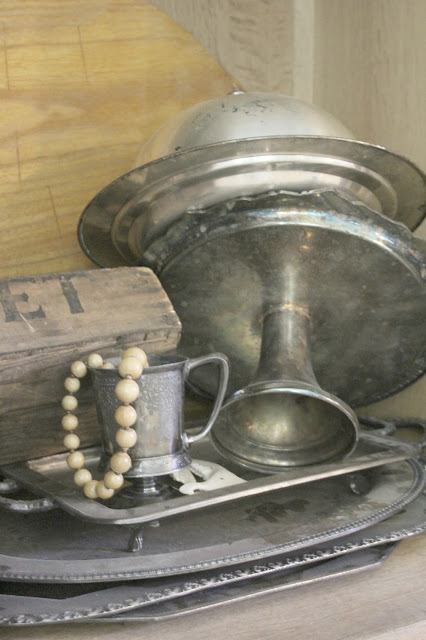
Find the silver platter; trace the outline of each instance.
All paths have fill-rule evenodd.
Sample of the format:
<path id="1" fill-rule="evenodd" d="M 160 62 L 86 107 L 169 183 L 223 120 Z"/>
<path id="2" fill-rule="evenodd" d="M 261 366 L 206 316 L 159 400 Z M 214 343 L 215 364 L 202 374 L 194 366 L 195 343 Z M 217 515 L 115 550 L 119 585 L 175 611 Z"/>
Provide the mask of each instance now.
<path id="1" fill-rule="evenodd" d="M 341 478 L 329 478 L 312 483 L 275 491 L 267 496 L 258 495 L 196 512 L 184 513 L 161 521 L 159 526 L 145 527 L 143 550 L 132 554 L 126 551 L 126 527 L 114 525 L 100 526 L 96 523 L 82 521 L 62 511 L 28 515 L 6 512 L 0 513 L 0 579 L 10 581 L 47 582 L 99 582 L 170 576 L 249 562 L 322 544 L 367 528 L 397 513 L 419 495 L 424 485 L 424 469 L 418 461 L 412 460 L 369 469 L 372 488 L 366 495 L 356 495 Z"/>
<path id="2" fill-rule="evenodd" d="M 311 136 L 276 136 L 267 138 L 250 138 L 209 145 L 165 157 L 135 169 L 117 179 L 102 190 L 85 208 L 79 223 L 79 239 L 83 250 L 97 265 L 111 267 L 144 263 L 144 253 L 153 240 L 161 236 L 171 224 L 189 210 L 203 208 L 241 196 L 247 196 L 274 190 L 285 190 L 297 193 L 326 190 L 335 191 L 352 202 L 360 202 L 392 219 L 402 222 L 410 229 L 415 229 L 425 217 L 426 195 L 426 177 L 415 165 L 405 158 L 378 146 L 352 140 Z"/>
<path id="3" fill-rule="evenodd" d="M 67 585 L 34 585 L 29 591 L 27 585 L 17 584 L 0 584 L 0 626 L 28 626 L 43 625 L 61 622 L 145 622 L 168 619 L 199 611 L 203 611 L 261 595 L 266 595 L 336 577 L 349 575 L 370 569 L 380 567 L 398 543 L 394 542 L 383 545 L 362 548 L 361 550 L 344 553 L 334 557 L 331 548 L 328 559 L 314 562 L 303 561 L 298 563 L 291 558 L 286 558 L 279 569 L 266 566 L 246 567 L 238 572 L 223 574 L 211 573 L 200 581 L 196 576 L 190 580 L 175 579 L 165 586 L 163 581 L 150 581 L 123 584 L 106 589 L 104 585 L 91 585 L 90 592 Z"/>
<path id="4" fill-rule="evenodd" d="M 236 603 L 255 597 L 273 594 L 337 577 L 349 576 L 367 570 L 380 567 L 386 560 L 398 544 L 393 543 L 387 545 L 371 548 L 319 562 L 313 566 L 308 566 L 292 571 L 284 570 L 283 572 L 250 580 L 246 583 L 226 585 L 217 590 L 208 590 L 192 595 L 141 608 L 131 612 L 105 617 L 99 617 L 97 621 L 108 622 L 139 622 L 160 621 L 202 611 L 211 610 L 226 604 Z"/>
<path id="5" fill-rule="evenodd" d="M 365 470 L 418 456 L 419 446 L 374 433 L 362 432 L 357 448 L 351 457 L 326 464 L 319 464 L 266 477 L 240 468 L 232 468 L 232 463 L 222 458 L 216 448 L 212 447 L 208 438 L 195 442 L 191 447 L 192 458 L 199 458 L 225 466 L 247 481 L 241 484 L 207 492 L 200 492 L 190 496 L 184 496 L 177 492 L 165 502 L 159 501 L 138 504 L 129 508 L 112 508 L 111 503 L 87 499 L 72 481 L 72 474 L 66 462 L 67 453 L 2 466 L 3 473 L 29 489 L 46 497 L 27 501 L 14 501 L 10 498 L 0 497 L 0 506 L 18 512 L 31 513 L 37 511 L 46 511 L 55 504 L 73 515 L 99 524 L 126 525 L 142 524 L 212 507 L 252 496 L 259 496 L 276 490 L 310 483 L 322 479 Z M 85 465 L 96 478 L 101 454 L 99 447 L 84 450 Z"/>

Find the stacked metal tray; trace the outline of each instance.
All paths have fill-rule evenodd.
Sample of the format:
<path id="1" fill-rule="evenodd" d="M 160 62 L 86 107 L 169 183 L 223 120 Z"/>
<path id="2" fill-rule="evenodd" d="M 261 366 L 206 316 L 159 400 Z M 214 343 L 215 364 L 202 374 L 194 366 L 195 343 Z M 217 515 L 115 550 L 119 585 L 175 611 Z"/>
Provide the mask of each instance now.
<path id="1" fill-rule="evenodd" d="M 167 500 L 119 509 L 85 499 L 73 487 L 63 454 L 3 467 L 0 473 L 37 493 L 39 503 L 50 499 L 52 510 L 46 511 L 22 510 L 11 508 L 0 510 L 0 625 L 7 626 L 104 619 L 110 621 L 161 619 L 315 581 L 381 565 L 398 540 L 423 532 L 426 527 L 423 464 L 418 460 L 419 447 L 375 433 L 363 432 L 356 453 L 346 461 L 268 476 L 237 467 L 221 458 L 207 439 L 193 445 L 194 459 L 219 463 L 246 481 L 241 484 L 191 496 L 183 496 L 177 492 Z M 128 539 L 136 533 L 143 538 L 142 548 L 135 552 L 128 552 Z M 94 468 L 101 452 L 95 448 L 85 452 Z M 12 503 L 20 496 L 19 492 L 7 498 Z"/>

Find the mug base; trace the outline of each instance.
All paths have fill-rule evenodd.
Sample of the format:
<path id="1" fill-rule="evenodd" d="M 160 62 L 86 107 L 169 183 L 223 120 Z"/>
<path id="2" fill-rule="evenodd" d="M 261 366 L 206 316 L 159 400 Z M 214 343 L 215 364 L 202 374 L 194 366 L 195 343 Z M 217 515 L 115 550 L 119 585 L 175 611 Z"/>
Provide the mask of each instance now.
<path id="1" fill-rule="evenodd" d="M 168 475 L 185 468 L 190 465 L 192 461 L 188 449 L 184 448 L 175 453 L 167 455 L 132 459 L 132 468 L 124 475 L 126 479 L 131 480 L 135 478 L 144 478 Z"/>

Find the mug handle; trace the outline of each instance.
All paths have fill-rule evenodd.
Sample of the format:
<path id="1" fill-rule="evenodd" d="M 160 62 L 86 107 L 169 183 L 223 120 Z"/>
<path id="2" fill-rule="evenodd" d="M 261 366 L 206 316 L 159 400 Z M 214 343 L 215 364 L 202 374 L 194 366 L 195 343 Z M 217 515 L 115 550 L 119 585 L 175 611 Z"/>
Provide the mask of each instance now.
<path id="1" fill-rule="evenodd" d="M 214 353 L 204 356 L 190 359 L 186 361 L 183 372 L 185 380 L 193 369 L 203 365 L 215 363 L 219 365 L 219 377 L 218 388 L 213 408 L 207 424 L 198 434 L 190 436 L 186 433 L 183 434 L 184 444 L 188 445 L 199 440 L 208 434 L 217 417 L 223 402 L 228 384 L 229 374 L 229 360 L 224 354 L 218 353 Z"/>

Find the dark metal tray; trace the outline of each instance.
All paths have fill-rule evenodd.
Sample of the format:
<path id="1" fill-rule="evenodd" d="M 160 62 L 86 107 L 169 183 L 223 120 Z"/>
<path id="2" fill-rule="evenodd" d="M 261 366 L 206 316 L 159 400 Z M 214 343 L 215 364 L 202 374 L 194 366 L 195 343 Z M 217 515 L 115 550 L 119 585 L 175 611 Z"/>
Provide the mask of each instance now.
<path id="1" fill-rule="evenodd" d="M 13 581 L 46 582 L 91 582 L 128 580 L 185 574 L 244 563 L 295 551 L 317 544 L 325 543 L 368 527 L 398 512 L 418 496 L 424 485 L 424 469 L 418 461 L 410 460 L 370 469 L 372 489 L 365 495 L 355 495 L 343 479 L 331 477 L 315 482 L 277 490 L 267 495 L 254 495 L 201 510 L 175 515 L 145 528 L 143 550 L 129 554 L 126 549 L 127 527 L 114 525 L 102 526 L 94 522 L 85 522 L 60 510 L 28 515 L 4 511 L 0 516 L 0 579 Z"/>

